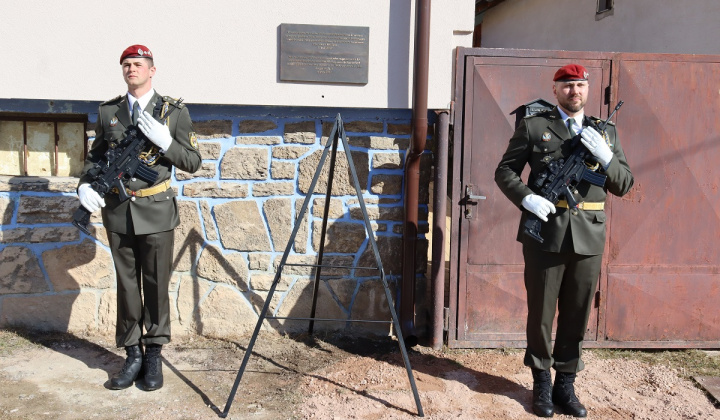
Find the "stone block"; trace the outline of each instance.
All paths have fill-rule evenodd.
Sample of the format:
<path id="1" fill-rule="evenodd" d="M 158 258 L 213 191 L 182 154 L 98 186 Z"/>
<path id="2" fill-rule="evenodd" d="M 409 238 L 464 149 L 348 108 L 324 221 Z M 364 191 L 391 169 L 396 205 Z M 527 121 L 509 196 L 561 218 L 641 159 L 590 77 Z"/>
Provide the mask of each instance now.
<path id="1" fill-rule="evenodd" d="M 382 122 L 362 121 L 351 121 L 342 123 L 346 132 L 350 132 L 363 133 L 372 132 L 379 133 L 383 132 L 384 127 Z"/>
<path id="2" fill-rule="evenodd" d="M 248 289 L 248 282 L 249 278 L 248 271 L 248 264 L 242 254 L 238 253 L 223 253 L 221 249 L 215 246 L 208 246 L 203 249 L 197 264 L 197 275 L 203 278 L 214 282 L 227 284 L 234 286 L 239 290 L 244 291 Z"/>
<path id="3" fill-rule="evenodd" d="M 213 287 L 212 283 L 201 279 L 197 279 L 189 275 L 183 275 L 180 281 L 177 296 L 177 322 L 183 330 L 197 332 L 201 329 L 201 325 L 199 325 L 200 317 L 198 310 L 201 300 L 209 291 Z"/>
<path id="4" fill-rule="evenodd" d="M 257 291 L 269 291 L 275 279 L 276 274 L 264 273 L 253 273 L 251 276 L 251 289 Z M 288 290 L 293 281 L 293 278 L 289 276 L 281 275 L 275 290 L 277 292 L 283 292 Z"/>
<path id="5" fill-rule="evenodd" d="M 396 221 L 404 221 L 404 207 L 366 206 L 369 220 Z M 361 208 L 358 206 L 349 208 L 352 219 L 363 220 Z"/>
<path id="6" fill-rule="evenodd" d="M 217 234 L 216 227 L 212 214 L 210 204 L 206 201 L 200 201 L 200 207 L 201 213 L 203 220 L 204 229 L 206 236 L 208 240 L 213 241 L 220 239 Z"/>
<path id="7" fill-rule="evenodd" d="M 55 291 L 78 290 L 85 288 L 106 289 L 115 286 L 115 276 L 114 267 L 110 253 L 92 241 L 87 239 L 77 245 L 68 245 L 43 252 L 42 257 L 46 271 Z"/>
<path id="8" fill-rule="evenodd" d="M 0 309 L 0 328 L 15 327 L 26 328 L 39 331 L 48 331 L 67 332 L 79 334 L 84 334 L 97 331 L 96 317 L 97 309 L 97 298 L 94 292 L 82 292 L 78 294 L 65 294 L 51 295 L 6 297 Z"/>
<path id="9" fill-rule="evenodd" d="M 220 175 L 221 179 L 240 179 L 263 180 L 268 178 L 269 162 L 268 153 L 266 149 L 262 148 L 240 148 L 236 147 L 231 149 L 226 152 L 222 160 L 220 170 Z"/>
<path id="10" fill-rule="evenodd" d="M 380 195 L 398 195 L 402 193 L 402 186 L 403 176 L 401 175 L 378 174 L 373 176 L 371 180 L 371 192 Z"/>
<path id="11" fill-rule="evenodd" d="M 266 271 L 269 269 L 271 260 L 271 254 L 253 253 L 248 253 L 249 266 L 250 270 L 255 270 Z"/>
<path id="12" fill-rule="evenodd" d="M 412 131 L 412 127 L 411 124 L 398 124 L 388 123 L 387 133 L 391 135 L 410 135 Z"/>
<path id="13" fill-rule="evenodd" d="M 271 145 L 280 144 L 282 139 L 280 136 L 238 136 L 235 141 L 236 145 Z"/>
<path id="14" fill-rule="evenodd" d="M 285 296 L 279 307 L 270 306 L 274 313 L 279 317 L 308 318 L 311 314 L 313 295 L 314 281 L 299 279 Z M 342 309 L 330 292 L 325 282 L 321 280 L 318 290 L 315 318 L 348 320 L 348 312 Z M 298 332 L 307 330 L 308 321 L 278 320 L 280 332 Z M 314 324 L 314 331 L 331 331 L 344 329 L 346 322 L 342 321 L 319 321 Z"/>
<path id="15" fill-rule="evenodd" d="M 244 120 L 239 122 L 239 133 L 259 133 L 274 130 L 278 128 L 277 124 L 273 121 L 269 120 Z"/>
<path id="16" fill-rule="evenodd" d="M 196 182 L 185 184 L 183 187 L 183 195 L 190 197 L 228 198 L 246 198 L 249 194 L 249 186 L 246 184 L 230 182 L 219 182 L 211 181 L 209 182 Z"/>
<path id="17" fill-rule="evenodd" d="M 3 225 L 10 225 L 15 209 L 15 204 L 14 200 L 8 199 L 10 198 L 0 197 L 0 223 Z"/>
<path id="18" fill-rule="evenodd" d="M 364 224 L 343 222 L 333 221 L 335 222 L 328 222 L 325 240 L 324 253 L 336 253 L 355 254 L 367 237 L 366 230 Z M 317 220 L 313 222 L 313 250 L 319 251 L 322 223 Z"/>
<path id="19" fill-rule="evenodd" d="M 395 153 L 374 153 L 372 160 L 372 167 L 375 169 L 401 169 L 403 166 L 403 156 L 402 152 L 397 152 Z"/>
<path id="20" fill-rule="evenodd" d="M 214 206 L 214 210 L 222 244 L 227 249 L 232 249 L 240 251 L 272 251 L 267 231 L 262 217 L 255 201 L 244 201 L 238 200 Z"/>
<path id="21" fill-rule="evenodd" d="M 203 159 L 209 159 L 216 160 L 220 158 L 221 154 L 221 144 L 216 142 L 199 142 L 199 150 L 201 155 Z"/>
<path id="22" fill-rule="evenodd" d="M 294 179 L 297 171 L 295 162 L 286 162 L 273 160 L 271 163 L 271 179 Z"/>
<path id="23" fill-rule="evenodd" d="M 252 331 L 257 323 L 257 315 L 247 301 L 240 293 L 228 286 L 216 286 L 200 304 L 198 311 L 197 331 L 204 336 L 226 339 L 231 339 L 243 337 Z"/>
<path id="24" fill-rule="evenodd" d="M 37 224 L 68 223 L 72 218 L 72 216 L 79 206 L 78 198 L 70 196 L 39 197 L 29 196 L 22 196 L 20 199 L 20 204 L 18 208 L 17 223 L 22 224 Z"/>
<path id="25" fill-rule="evenodd" d="M 286 123 L 284 129 L 284 139 L 286 143 L 314 144 L 316 140 L 316 134 L 315 121 L 301 121 L 303 122 L 291 123 Z"/>
<path id="26" fill-rule="evenodd" d="M 369 149 L 384 150 L 407 150 L 410 143 L 409 139 L 402 138 L 375 136 L 348 136 L 348 142 L 350 146 L 360 147 Z"/>
<path id="27" fill-rule="evenodd" d="M 342 200 L 336 199 L 331 198 L 329 207 L 328 212 L 328 219 L 337 219 L 343 217 L 344 213 L 344 208 Z M 322 218 L 325 210 L 325 198 L 315 198 L 313 202 L 313 210 L 312 212 L 314 217 Z"/>
<path id="28" fill-rule="evenodd" d="M 18 294 L 41 293 L 48 290 L 48 285 L 37 258 L 28 247 L 8 246 L 0 251 L 0 295 L 9 294 Z"/>
<path id="29" fill-rule="evenodd" d="M 386 275 L 398 275 L 402 274 L 402 249 L 403 251 L 402 237 L 398 236 L 377 236 L 376 241 L 384 271 Z M 369 245 L 358 259 L 358 265 L 366 267 L 377 267 L 375 256 L 371 247 Z M 355 277 L 361 277 L 378 276 L 378 270 L 356 270 Z"/>
<path id="30" fill-rule="evenodd" d="M 311 148 L 304 146 L 278 146 L 272 148 L 272 157 L 275 159 L 296 159 L 308 152 Z"/>
<path id="31" fill-rule="evenodd" d="M 299 222 L 301 223 L 295 238 L 294 249 L 296 253 L 303 254 L 307 252 L 307 244 L 309 235 L 308 230 L 310 215 L 309 209 L 307 209 L 303 216 L 303 219 Z M 303 199 L 299 199 L 295 201 L 295 222 L 296 224 L 299 217 L 305 200 Z M 294 230 L 295 224 L 294 223 L 293 228 Z"/>
<path id="32" fill-rule="evenodd" d="M 274 250 L 278 252 L 284 251 L 290 238 L 293 229 L 292 206 L 291 198 L 276 198 L 274 199 L 269 199 L 263 203 L 263 209 L 270 233 Z"/>
<path id="33" fill-rule="evenodd" d="M 347 156 L 344 151 L 338 151 L 335 166 L 335 170 L 332 189 L 332 195 L 357 195 L 356 190 L 352 179 L 350 173 Z M 317 170 L 322 152 L 321 150 L 317 150 L 300 161 L 299 170 L 298 186 L 301 193 L 306 194 L 309 190 L 313 178 Z M 359 152 L 353 151 L 351 154 L 353 161 L 360 184 L 361 192 L 367 190 L 367 179 L 369 171 L 368 155 L 367 152 Z M 315 193 L 324 194 L 327 190 L 330 163 L 330 159 L 326 159 L 316 185 Z"/>
<path id="34" fill-rule="evenodd" d="M 60 242 L 70 242 L 77 241 L 80 237 L 80 231 L 74 227 L 39 227 L 35 228 L 20 228 L 4 230 L 0 230 L 0 243 L 37 243 Z"/>
<path id="35" fill-rule="evenodd" d="M 205 121 L 193 121 L 193 127 L 199 139 L 226 138 L 232 137 L 232 120 L 207 120 Z"/>
<path id="36" fill-rule="evenodd" d="M 200 221 L 200 217 L 196 203 L 189 201 L 178 200 L 178 206 L 181 224 L 175 229 L 174 236 L 174 245 L 173 270 L 178 271 L 190 271 L 192 265 L 197 259 L 204 243 L 204 233 Z"/>
<path id="37" fill-rule="evenodd" d="M 213 178 L 216 176 L 217 164 L 213 162 L 203 162 L 200 169 L 194 173 L 186 172 L 176 168 L 175 171 L 175 176 L 178 181 L 181 181 L 198 178 Z"/>
<path id="38" fill-rule="evenodd" d="M 374 320 L 377 321 L 392 321 L 389 305 L 394 303 L 389 303 L 387 297 L 384 286 L 380 280 L 370 280 L 360 283 L 359 287 L 354 299 L 351 314 L 352 319 Z M 353 330 L 367 332 L 379 335 L 386 335 L 390 333 L 391 324 L 389 323 L 369 323 L 363 324 L 359 323 L 353 327 Z M 394 284 L 390 286 L 390 295 L 395 297 Z"/>
<path id="39" fill-rule="evenodd" d="M 252 187 L 252 195 L 255 197 L 282 196 L 286 196 L 293 195 L 295 191 L 295 184 L 292 182 L 255 182 Z"/>
<path id="40" fill-rule="evenodd" d="M 114 290 L 107 290 L 101 294 L 98 312 L 98 333 L 108 337 L 112 337 L 114 342 L 117 319 L 117 292 Z"/>

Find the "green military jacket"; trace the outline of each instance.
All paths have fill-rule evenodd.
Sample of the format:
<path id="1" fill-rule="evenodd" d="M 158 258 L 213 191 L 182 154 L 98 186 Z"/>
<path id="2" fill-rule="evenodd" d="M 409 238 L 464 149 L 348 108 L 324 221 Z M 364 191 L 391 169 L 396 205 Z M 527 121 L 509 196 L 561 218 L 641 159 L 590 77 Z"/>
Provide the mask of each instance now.
<path id="1" fill-rule="evenodd" d="M 153 115 L 154 109 L 164 107 L 163 116 L 172 108 L 177 108 L 164 119 L 174 140 L 164 153 L 159 152 L 155 146 L 149 148 L 145 158 L 150 168 L 158 172 L 158 179 L 151 185 L 141 179 L 133 178 L 126 181 L 126 188 L 132 191 L 138 191 L 167 181 L 171 176 L 173 166 L 192 174 L 200 168 L 202 160 L 188 109 L 171 98 L 160 96 L 156 91 L 145 110 Z M 139 235 L 166 231 L 175 228 L 179 223 L 179 215 L 174 190 L 171 188 L 147 197 L 137 197 L 121 202 L 117 194 L 105 194 L 106 205 L 102 210 L 103 223 L 107 230 L 123 234 L 134 233 Z M 105 153 L 110 145 L 124 138 L 126 129 L 132 123 L 126 94 L 100 104 L 95 131 L 95 139 L 88 154 L 79 184 L 92 182 L 92 178 L 88 175 L 88 171 L 97 162 L 104 158 Z"/>
<path id="2" fill-rule="evenodd" d="M 571 152 L 570 142 L 571 136 L 556 106 L 553 110 L 524 118 L 510 140 L 507 148 L 495 172 L 495 182 L 504 194 L 519 208 L 523 210 L 517 240 L 549 252 L 573 252 L 584 255 L 598 255 L 603 253 L 606 237 L 606 213 L 602 210 L 571 210 L 563 208 L 556 208 L 556 213 L 548 215 L 548 222 L 543 222 L 540 234 L 545 241 L 541 244 L 523 233 L 525 220 L 529 212 L 522 207 L 522 199 L 529 194 L 536 193 L 529 185 L 534 185 L 534 180 L 550 161 L 569 156 Z M 616 132 L 615 126 L 609 123 L 606 129 L 607 139 L 614 156 L 607 169 L 597 169 L 608 177 L 603 187 L 596 186 L 584 181 L 579 184 L 573 197 L 579 202 L 605 202 L 608 192 L 620 197 L 631 189 L 634 180 Z M 530 167 L 528 182 L 523 182 L 521 175 L 526 165 Z M 584 126 L 599 122 L 597 118 L 585 116 Z"/>

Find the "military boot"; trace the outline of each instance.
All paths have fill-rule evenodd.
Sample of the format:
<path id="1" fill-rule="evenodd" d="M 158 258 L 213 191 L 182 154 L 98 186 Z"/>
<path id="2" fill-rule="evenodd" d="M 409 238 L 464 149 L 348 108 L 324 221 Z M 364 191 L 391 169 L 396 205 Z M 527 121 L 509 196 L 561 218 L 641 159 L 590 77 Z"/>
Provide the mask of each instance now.
<path id="1" fill-rule="evenodd" d="M 122 369 L 111 378 L 109 387 L 114 390 L 118 390 L 128 388 L 140 375 L 143 363 L 143 353 L 140 345 L 135 345 L 126 347 L 125 348 L 127 356 Z"/>
<path id="2" fill-rule="evenodd" d="M 540 417 L 552 417 L 554 413 L 554 407 L 551 398 L 552 378 L 549 370 L 543 370 L 532 368 L 533 384 L 533 394 L 532 407 L 534 414 Z"/>
<path id="3" fill-rule="evenodd" d="M 576 377 L 576 373 L 570 373 L 558 372 L 557 371 L 552 393 L 552 401 L 563 409 L 563 413 L 577 417 L 587 417 L 587 410 L 580 402 L 575 394 L 574 387 L 574 382 Z"/>
<path id="4" fill-rule="evenodd" d="M 147 345 L 145 354 L 143 358 L 144 378 L 144 391 L 153 391 L 159 389 L 163 386 L 163 379 L 161 355 L 162 345 L 156 344 Z"/>

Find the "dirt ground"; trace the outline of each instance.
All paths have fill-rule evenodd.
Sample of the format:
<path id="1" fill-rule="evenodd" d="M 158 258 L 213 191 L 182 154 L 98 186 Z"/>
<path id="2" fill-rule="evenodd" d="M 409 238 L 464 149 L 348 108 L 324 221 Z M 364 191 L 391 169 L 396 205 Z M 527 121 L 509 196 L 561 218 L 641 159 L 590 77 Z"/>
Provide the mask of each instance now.
<path id="1" fill-rule="evenodd" d="M 0 419 L 216 419 L 221 417 L 250 337 L 235 342 L 197 338 L 174 341 L 163 349 L 165 386 L 155 392 L 146 392 L 135 386 L 117 392 L 105 388 L 110 375 L 122 366 L 125 353 L 104 338 L 0 331 Z M 271 333 L 262 333 L 257 340 L 227 418 L 236 419 L 415 419 L 418 413 L 397 342 L 387 338 L 377 340 L 330 337 L 284 337 Z M 529 370 L 522 365 L 522 352 L 517 350 L 434 350 L 416 345 L 408 351 L 425 417 L 429 419 L 534 419 L 530 408 L 532 380 Z M 587 368 L 579 374 L 575 389 L 593 419 L 720 419 L 720 412 L 712 398 L 677 368 L 628 358 L 606 358 L 599 351 L 587 350 L 585 356 Z M 555 418 L 572 418 L 556 414 Z"/>

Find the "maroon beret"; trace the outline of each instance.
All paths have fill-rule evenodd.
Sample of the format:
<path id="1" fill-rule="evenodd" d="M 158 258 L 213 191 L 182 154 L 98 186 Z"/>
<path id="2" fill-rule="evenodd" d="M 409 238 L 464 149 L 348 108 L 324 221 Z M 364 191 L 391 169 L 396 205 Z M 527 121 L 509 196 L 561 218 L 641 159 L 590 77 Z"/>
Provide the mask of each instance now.
<path id="1" fill-rule="evenodd" d="M 553 81 L 572 81 L 587 80 L 589 75 L 587 71 L 583 66 L 576 64 L 569 64 L 558 69 L 554 76 Z"/>
<path id="2" fill-rule="evenodd" d="M 137 44 L 129 47 L 124 50 L 120 58 L 121 65 L 125 58 L 132 57 L 138 57 L 153 58 L 152 52 L 144 45 Z"/>

